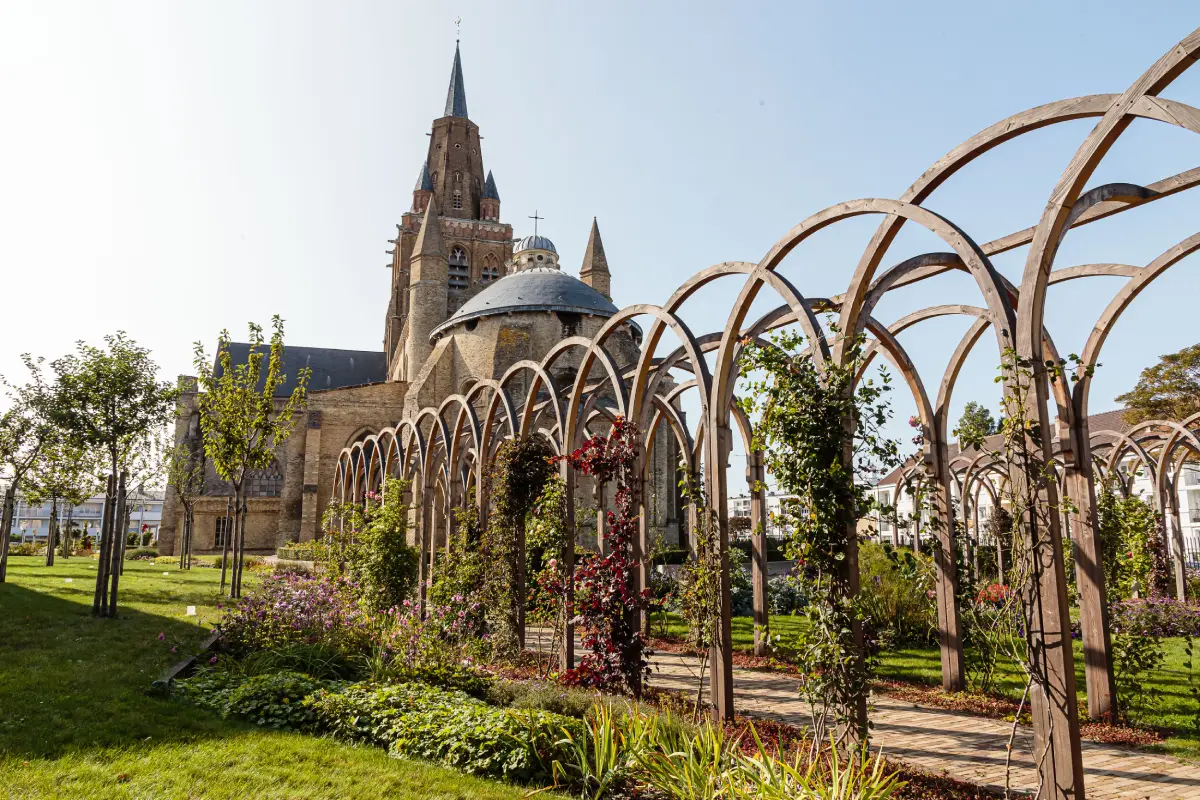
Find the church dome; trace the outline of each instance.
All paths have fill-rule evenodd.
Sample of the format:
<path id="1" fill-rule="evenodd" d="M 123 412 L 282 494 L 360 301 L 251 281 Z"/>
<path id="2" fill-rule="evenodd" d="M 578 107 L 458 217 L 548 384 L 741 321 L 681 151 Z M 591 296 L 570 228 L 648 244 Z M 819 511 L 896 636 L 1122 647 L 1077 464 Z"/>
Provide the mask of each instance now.
<path id="1" fill-rule="evenodd" d="M 551 311 L 610 317 L 618 312 L 618 308 L 600 293 L 577 278 L 561 271 L 557 267 L 535 266 L 510 274 L 498 280 L 466 302 L 454 315 L 433 330 L 430 335 L 431 341 L 453 327 L 487 316 L 524 312 Z"/>
<path id="2" fill-rule="evenodd" d="M 555 246 L 551 240 L 544 236 L 536 235 L 531 235 L 521 239 L 514 248 L 514 253 L 517 253 L 528 250 L 545 250 L 557 254 Z"/>

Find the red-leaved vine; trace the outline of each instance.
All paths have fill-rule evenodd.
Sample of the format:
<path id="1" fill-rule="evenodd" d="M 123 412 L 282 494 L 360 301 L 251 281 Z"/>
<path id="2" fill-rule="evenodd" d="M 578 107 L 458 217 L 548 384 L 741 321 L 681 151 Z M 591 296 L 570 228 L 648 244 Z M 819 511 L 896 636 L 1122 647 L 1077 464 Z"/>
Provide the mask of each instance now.
<path id="1" fill-rule="evenodd" d="M 604 536 L 607 546 L 605 555 L 595 555 L 581 562 L 575 570 L 575 615 L 572 621 L 581 631 L 583 647 L 588 650 L 581 659 L 578 667 L 562 676 L 565 682 L 602 688 L 624 688 L 635 695 L 640 694 L 643 678 L 649 674 L 644 640 L 637 624 L 638 612 L 649 607 L 649 589 L 633 592 L 630 578 L 637 566 L 632 547 L 639 530 L 634 489 L 636 458 L 636 428 L 622 416 L 617 416 L 609 436 L 593 436 L 567 457 L 573 468 L 603 484 L 616 483 L 615 510 L 607 512 Z"/>

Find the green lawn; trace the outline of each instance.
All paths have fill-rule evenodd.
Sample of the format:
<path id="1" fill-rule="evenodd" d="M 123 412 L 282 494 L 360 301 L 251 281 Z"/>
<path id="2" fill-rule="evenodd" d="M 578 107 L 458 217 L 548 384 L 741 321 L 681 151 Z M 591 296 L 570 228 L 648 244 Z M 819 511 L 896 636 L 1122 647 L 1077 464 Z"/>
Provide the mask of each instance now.
<path id="1" fill-rule="evenodd" d="M 325 739 L 262 729 L 228 720 L 177 701 L 149 696 L 144 692 L 163 669 L 196 647 L 217 617 L 219 570 L 197 568 L 186 574 L 172 565 L 129 562 L 121 581 L 122 603 L 118 620 L 94 620 L 90 614 L 96 561 L 77 556 L 47 569 L 39 557 L 11 557 L 7 583 L 0 585 L 0 785 L 8 798 L 269 798 L 388 798 L 392 800 L 470 798 L 517 800 L 528 790 L 473 778 L 445 768 L 389 757 L 380 749 L 356 747 Z M 197 605 L 199 617 L 185 617 L 186 605 Z"/>
<path id="2" fill-rule="evenodd" d="M 1192 726 L 1200 722 L 1200 712 L 1188 691 L 1183 639 L 1172 639 L 1167 641 L 1165 667 L 1147 681 L 1148 705 L 1133 708 L 1135 719 L 1142 724 L 1174 732 L 1161 746 L 1162 751 L 1193 760 L 1200 760 L 1200 734 Z M 940 659 L 937 647 L 907 647 L 882 653 L 878 673 L 881 678 L 916 683 L 941 685 Z M 1018 700 L 1025 684 L 1015 663 L 1000 664 L 994 692 Z M 753 623 L 750 617 L 736 617 L 731 621 L 735 648 L 751 650 L 753 642 Z M 802 617 L 771 616 L 771 636 L 780 635 L 786 643 L 803 625 Z M 664 629 L 670 636 L 684 636 L 687 628 L 677 615 L 665 614 L 665 620 L 655 617 L 654 633 L 659 636 Z M 1081 701 L 1086 699 L 1082 642 L 1076 640 L 1074 644 L 1077 685 Z"/>

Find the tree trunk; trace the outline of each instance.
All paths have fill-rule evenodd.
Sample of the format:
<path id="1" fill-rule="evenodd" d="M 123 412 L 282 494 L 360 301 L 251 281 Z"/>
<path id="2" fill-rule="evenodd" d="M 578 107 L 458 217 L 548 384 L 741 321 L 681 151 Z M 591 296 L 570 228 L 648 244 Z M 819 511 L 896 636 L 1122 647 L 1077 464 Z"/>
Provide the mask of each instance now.
<path id="1" fill-rule="evenodd" d="M 227 508 L 223 536 L 221 568 L 222 569 L 220 591 L 223 595 L 226 587 L 226 578 L 230 560 L 231 528 L 231 514 L 232 510 L 231 501 L 227 501 Z"/>
<path id="2" fill-rule="evenodd" d="M 192 558 L 194 546 L 194 509 L 189 507 L 187 511 L 187 531 L 186 554 L 186 569 L 190 569 L 192 565 Z"/>
<path id="3" fill-rule="evenodd" d="M 119 530 L 120 530 L 119 541 L 120 560 L 118 563 L 118 574 L 123 575 L 124 565 L 125 561 L 124 557 L 127 550 L 128 542 L 128 530 L 131 517 L 131 508 L 127 502 L 121 506 L 123 510 L 120 521 Z M 138 541 L 140 542 L 140 533 Z"/>
<path id="4" fill-rule="evenodd" d="M 93 606 L 93 615 L 102 617 L 107 615 L 108 607 L 108 583 L 107 579 L 109 566 L 110 522 L 115 510 L 116 477 L 114 472 L 108 476 L 99 536 L 97 575 Z"/>
<path id="5" fill-rule="evenodd" d="M 118 525 L 124 528 L 124 523 L 126 508 L 126 489 L 127 473 L 122 471 L 120 475 L 117 493 L 117 500 L 112 530 L 114 536 L 111 551 L 113 561 L 110 574 L 111 585 L 108 617 L 116 617 L 119 585 L 119 580 L 123 563 L 125 536 L 124 530 L 118 531 Z"/>
<path id="6" fill-rule="evenodd" d="M 48 567 L 54 566 L 54 561 L 55 547 L 57 543 L 58 527 L 58 514 L 57 497 L 52 497 L 52 504 L 50 517 L 47 534 L 47 548 L 45 565 Z"/>
<path id="7" fill-rule="evenodd" d="M 187 556 L 189 547 L 190 527 L 190 513 L 188 508 L 185 504 L 183 516 L 183 529 L 179 538 L 179 544 L 180 570 L 187 568 Z"/>
<path id="8" fill-rule="evenodd" d="M 245 553 L 245 526 L 247 511 L 240 489 L 235 496 L 235 518 L 234 528 L 236 537 L 235 542 L 235 551 L 232 580 L 233 597 L 241 598 L 242 581 Z"/>
<path id="9" fill-rule="evenodd" d="M 3 508 L 0 518 L 0 583 L 5 582 L 9 547 L 10 533 L 13 519 L 15 499 L 15 486 L 11 485 L 4 494 Z"/>

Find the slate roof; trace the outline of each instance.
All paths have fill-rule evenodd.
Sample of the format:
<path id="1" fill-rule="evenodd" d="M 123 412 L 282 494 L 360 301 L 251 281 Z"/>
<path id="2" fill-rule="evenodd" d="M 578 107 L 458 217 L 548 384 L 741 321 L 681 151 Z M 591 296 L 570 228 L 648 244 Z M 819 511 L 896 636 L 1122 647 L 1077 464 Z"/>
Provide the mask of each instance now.
<path id="1" fill-rule="evenodd" d="M 495 180 L 491 171 L 489 169 L 481 196 L 481 199 L 491 199 L 500 200 Z"/>
<path id="2" fill-rule="evenodd" d="M 618 308 L 600 293 L 577 278 L 552 267 L 532 267 L 503 277 L 466 302 L 453 316 L 431 332 L 432 340 L 450 328 L 470 320 L 492 315 L 529 311 L 557 311 L 595 315 L 607 318 L 617 313 Z"/>
<path id="3" fill-rule="evenodd" d="M 428 166 L 428 159 L 423 164 L 421 171 L 418 177 L 414 191 L 433 191 L 431 176 Z"/>
<path id="4" fill-rule="evenodd" d="M 1102 431 L 1112 431 L 1123 432 L 1133 427 L 1123 420 L 1124 408 L 1088 416 L 1088 426 L 1089 434 L 1095 434 Z M 909 458 L 900 466 L 889 473 L 875 485 L 880 486 L 889 486 L 898 483 L 902 474 L 914 464 L 914 458 Z M 998 434 L 986 438 L 981 452 L 1000 450 L 1003 445 L 1002 437 Z M 961 451 L 957 442 L 951 442 L 947 447 L 948 459 L 952 460 L 958 456 Z"/>
<path id="5" fill-rule="evenodd" d="M 458 43 L 456 41 L 456 48 L 445 108 L 444 116 L 467 118 L 468 116 L 463 75 Z"/>
<path id="6" fill-rule="evenodd" d="M 286 381 L 277 388 L 274 395 L 278 397 L 288 397 L 295 387 L 299 371 L 306 366 L 313 372 L 308 386 L 311 392 L 379 382 L 386 380 L 386 358 L 383 352 L 285 346 L 282 371 L 286 376 Z M 233 365 L 247 362 L 249 343 L 232 342 L 228 346 Z M 218 377 L 222 373 L 218 362 L 214 371 Z"/>

